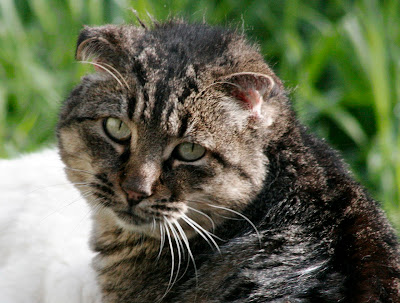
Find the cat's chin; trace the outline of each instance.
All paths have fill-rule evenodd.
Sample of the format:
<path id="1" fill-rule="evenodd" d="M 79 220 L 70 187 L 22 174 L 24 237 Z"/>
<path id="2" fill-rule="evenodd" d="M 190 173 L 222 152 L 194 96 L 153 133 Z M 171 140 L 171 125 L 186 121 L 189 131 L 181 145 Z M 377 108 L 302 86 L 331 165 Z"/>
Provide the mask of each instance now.
<path id="1" fill-rule="evenodd" d="M 116 211 L 115 214 L 117 215 L 118 219 L 125 223 L 129 225 L 138 226 L 151 224 L 152 220 L 147 218 L 145 219 L 131 212 L 127 211 Z"/>
<path id="2" fill-rule="evenodd" d="M 117 218 L 116 223 L 118 226 L 127 231 L 137 234 L 145 235 L 152 238 L 160 239 L 164 236 L 161 231 L 162 227 L 159 226 L 164 226 L 164 219 L 160 220 L 155 220 L 150 222 L 142 219 L 141 218 L 138 220 L 136 215 L 130 216 L 125 215 L 127 214 L 120 214 L 115 217 Z"/>
<path id="3" fill-rule="evenodd" d="M 118 216 L 117 214 L 117 218 L 116 222 L 117 226 L 127 231 L 135 233 L 142 234 L 149 236 L 153 238 L 160 238 L 160 233 L 155 229 L 154 224 L 150 223 L 143 223 L 141 224 L 133 223 L 134 220 L 127 218 L 123 216 Z"/>
<path id="4" fill-rule="evenodd" d="M 144 234 L 151 237 L 159 239 L 163 237 L 162 232 L 166 228 L 171 229 L 167 226 L 178 224 L 177 223 L 187 210 L 186 204 L 179 202 L 174 203 L 174 207 L 167 207 L 163 204 L 144 201 L 132 209 L 120 210 L 112 210 L 118 226 L 126 230 L 136 233 Z"/>
<path id="5" fill-rule="evenodd" d="M 199 213 L 186 212 L 188 213 L 178 212 L 171 212 L 167 215 L 157 216 L 152 216 L 144 218 L 135 213 L 126 211 L 112 211 L 115 222 L 116 225 L 126 231 L 147 236 L 156 239 L 160 239 L 168 237 L 175 238 L 177 237 L 181 239 L 190 239 L 198 234 L 208 234 L 208 230 L 212 229 L 212 225 L 210 223 L 211 217 L 196 217 Z"/>

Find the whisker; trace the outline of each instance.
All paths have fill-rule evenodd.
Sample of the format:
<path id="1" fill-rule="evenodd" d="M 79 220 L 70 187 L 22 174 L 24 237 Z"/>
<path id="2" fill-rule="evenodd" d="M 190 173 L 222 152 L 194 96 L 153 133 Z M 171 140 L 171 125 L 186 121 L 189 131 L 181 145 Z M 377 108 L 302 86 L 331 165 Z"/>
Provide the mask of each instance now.
<path id="1" fill-rule="evenodd" d="M 26 193 L 26 194 L 30 194 L 40 190 L 44 190 L 45 189 L 54 187 L 58 186 L 62 186 L 72 184 L 78 187 L 81 186 L 88 186 L 89 183 L 86 182 L 82 183 L 64 182 L 66 183 L 61 183 L 49 185 L 44 186 L 40 187 L 38 187 Z"/>
<path id="2" fill-rule="evenodd" d="M 101 64 L 106 66 L 113 70 L 114 72 L 118 74 L 121 79 L 124 83 L 127 89 L 130 90 L 130 87 L 125 79 L 122 75 L 117 69 L 110 65 L 104 62 L 101 63 Z"/>
<path id="3" fill-rule="evenodd" d="M 165 222 L 167 221 L 166 217 L 164 217 L 164 222 L 163 222 L 167 236 L 171 253 L 171 272 L 170 277 L 166 291 L 162 297 L 161 300 L 166 296 L 170 289 L 171 283 L 172 283 L 175 265 L 175 259 L 173 246 L 171 238 L 171 235 Z"/>
<path id="4" fill-rule="evenodd" d="M 62 206 L 53 211 L 52 212 L 41 219 L 40 222 L 42 222 L 51 216 L 59 212 L 67 207 L 80 200 L 85 198 L 91 194 L 91 192 L 90 191 L 86 191 L 88 192 L 81 193 L 78 198 L 73 200 L 73 201 L 68 203 L 68 204 Z"/>
<path id="5" fill-rule="evenodd" d="M 241 217 L 249 223 L 255 231 L 258 237 L 260 246 L 261 246 L 262 241 L 261 240 L 261 236 L 257 228 L 253 222 L 245 216 L 242 214 L 238 212 L 228 208 L 220 206 L 212 205 L 214 204 L 209 204 L 207 203 L 208 206 L 213 207 L 219 209 L 225 210 L 226 211 L 231 212 Z"/>
<path id="6" fill-rule="evenodd" d="M 238 89 L 243 90 L 243 88 L 239 85 L 222 79 L 222 81 L 218 81 L 214 82 L 207 86 L 195 96 L 195 100 L 203 94 L 209 89 L 214 86 L 220 84 L 227 84 L 237 88 Z M 229 78 L 234 76 L 243 75 L 252 75 L 265 78 L 269 80 L 271 84 L 271 89 L 270 87 L 271 91 L 275 85 L 275 81 L 269 76 L 261 73 L 249 72 L 241 72 L 239 73 L 234 73 L 227 76 L 224 78 Z"/>
<path id="7" fill-rule="evenodd" d="M 86 159 L 82 157 L 75 154 L 68 153 L 68 157 L 72 157 L 83 161 L 86 162 L 88 161 L 87 157 Z M 66 166 L 63 166 L 63 168 L 66 168 Z"/>
<path id="8" fill-rule="evenodd" d="M 196 200 L 198 201 L 192 200 L 187 200 L 190 202 L 196 203 L 205 204 L 208 206 L 223 210 L 230 212 L 240 217 L 249 223 L 251 226 L 255 231 L 259 240 L 260 247 L 262 242 L 261 240 L 261 236 L 257 228 L 253 222 L 248 218 L 244 215 L 239 212 L 233 210 L 225 207 L 212 204 L 211 204 L 207 201 L 202 201 Z M 226 219 L 239 220 L 237 219 L 223 216 L 219 214 L 218 215 Z M 216 237 L 218 236 L 213 235 Z M 225 241 L 222 239 L 221 239 L 221 240 Z"/>
<path id="9" fill-rule="evenodd" d="M 185 256 L 185 252 L 184 245 L 183 245 L 181 237 L 179 237 L 179 235 L 176 231 L 173 225 L 171 225 L 172 229 L 176 232 L 174 235 L 178 241 L 183 254 L 183 256 Z M 171 224 L 174 222 L 168 222 Z"/>
<path id="10" fill-rule="evenodd" d="M 106 67 L 102 64 L 88 61 L 79 61 L 79 63 L 84 63 L 93 65 L 99 67 L 103 69 L 108 73 L 119 83 L 121 87 L 124 87 L 122 83 L 116 75 Z"/>
<path id="11" fill-rule="evenodd" d="M 172 282 L 170 287 L 169 290 L 172 288 L 176 281 L 178 277 L 181 265 L 181 261 L 182 257 L 181 247 L 179 244 L 180 239 L 175 229 L 169 220 L 166 221 L 174 237 L 176 243 L 178 256 L 178 264 L 176 273 L 174 281 Z M 181 244 L 182 246 L 182 243 Z"/>
<path id="12" fill-rule="evenodd" d="M 209 238 L 211 241 L 220 253 L 220 249 L 218 245 L 215 241 L 209 234 L 210 233 L 198 224 L 198 223 L 191 219 L 183 213 L 181 213 L 182 219 L 190 226 L 212 247 L 214 246 L 209 242 Z"/>
<path id="13" fill-rule="evenodd" d="M 216 215 L 217 215 L 222 218 L 229 220 L 240 221 L 244 221 L 244 219 L 242 218 L 238 218 L 226 216 L 219 214 L 216 213 Z"/>
<path id="14" fill-rule="evenodd" d="M 99 203 L 96 203 L 95 205 L 91 207 L 93 213 L 96 214 L 102 209 L 105 208 L 104 206 Z"/>
<path id="15" fill-rule="evenodd" d="M 73 168 L 65 166 L 64 169 L 70 170 L 73 171 L 81 172 L 89 174 L 93 176 L 97 176 L 95 174 L 89 171 L 84 170 L 80 169 Z"/>
<path id="16" fill-rule="evenodd" d="M 184 243 L 188 252 L 191 261 L 192 261 L 194 268 L 195 271 L 196 285 L 198 284 L 197 268 L 194 257 L 190 248 L 190 245 L 187 237 L 183 229 L 177 220 L 174 223 L 176 227 L 176 228 L 181 236 L 182 240 Z M 188 268 L 189 262 L 189 258 L 188 260 L 187 266 L 182 276 L 182 277 L 184 276 Z"/>
<path id="17" fill-rule="evenodd" d="M 110 196 L 114 196 L 115 194 L 114 190 L 113 190 L 112 186 L 104 184 L 104 182 L 100 183 L 93 182 L 89 183 L 89 186 L 95 190 L 100 192 L 104 194 L 106 194 Z"/>
<path id="18" fill-rule="evenodd" d="M 160 248 L 159 253 L 156 259 L 158 261 L 161 255 L 165 242 L 165 230 L 164 226 L 161 222 L 159 223 L 160 229 Z"/>
<path id="19" fill-rule="evenodd" d="M 89 216 L 92 211 L 92 209 L 89 209 L 86 213 L 78 223 L 71 231 L 71 233 L 77 230 L 84 221 L 88 219 Z"/>
<path id="20" fill-rule="evenodd" d="M 224 81 L 216 81 L 218 82 L 214 82 L 207 86 L 201 91 L 197 93 L 197 94 L 194 98 L 195 100 L 203 95 L 206 91 L 212 87 L 217 85 L 220 84 L 228 84 L 233 86 L 239 89 L 242 89 L 241 86 L 238 85 L 230 82 Z"/>
<path id="21" fill-rule="evenodd" d="M 210 221 L 212 225 L 212 229 L 214 230 L 215 228 L 215 224 L 211 217 L 206 214 L 203 212 L 191 207 L 187 206 L 187 208 L 193 211 L 203 215 L 204 216 Z"/>

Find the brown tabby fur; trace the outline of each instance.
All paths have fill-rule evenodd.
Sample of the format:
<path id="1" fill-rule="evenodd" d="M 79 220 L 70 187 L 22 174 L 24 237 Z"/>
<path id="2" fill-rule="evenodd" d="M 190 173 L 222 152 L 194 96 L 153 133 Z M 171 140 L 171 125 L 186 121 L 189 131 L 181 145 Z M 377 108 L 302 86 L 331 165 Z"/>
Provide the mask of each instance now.
<path id="1" fill-rule="evenodd" d="M 76 55 L 78 60 L 91 61 L 98 72 L 84 77 L 65 102 L 61 111 L 58 132 L 60 152 L 70 181 L 86 184 L 80 188 L 93 210 L 92 248 L 99 253 L 93 262 L 105 303 L 137 302 L 400 302 L 400 276 L 398 243 L 393 231 L 377 205 L 350 176 L 347 167 L 327 145 L 313 136 L 297 121 L 281 82 L 264 61 L 257 47 L 247 42 L 244 36 L 233 30 L 199 24 L 189 25 L 182 21 L 174 20 L 149 28 L 111 25 L 84 29 L 79 36 Z M 129 142 L 117 142 L 108 136 L 104 129 L 104 122 L 109 116 L 122 120 L 132 132 Z M 193 142 L 206 148 L 205 157 L 193 162 L 185 162 L 176 157 L 176 149 L 182 142 Z M 129 198 L 129 191 L 144 193 L 138 201 Z"/>

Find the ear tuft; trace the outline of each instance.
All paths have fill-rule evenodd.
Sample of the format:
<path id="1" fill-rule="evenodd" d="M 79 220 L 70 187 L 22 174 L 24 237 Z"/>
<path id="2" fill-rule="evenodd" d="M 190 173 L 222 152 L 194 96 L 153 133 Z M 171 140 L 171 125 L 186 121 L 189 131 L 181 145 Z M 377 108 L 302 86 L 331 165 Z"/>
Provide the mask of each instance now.
<path id="1" fill-rule="evenodd" d="M 263 102 L 267 99 L 269 95 L 273 90 L 276 84 L 272 77 L 264 74 L 248 72 L 232 74 L 224 78 L 219 82 L 230 95 L 240 101 L 246 108 L 250 110 L 253 117 L 256 118 L 260 118 L 262 116 L 261 109 Z"/>
<path id="2" fill-rule="evenodd" d="M 95 58 L 99 57 L 103 57 L 112 56 L 115 51 L 115 47 L 105 38 L 100 34 L 96 28 L 85 27 L 81 32 L 78 38 L 75 56 L 76 60 L 86 60 Z"/>
<path id="3" fill-rule="evenodd" d="M 77 61 L 91 62 L 97 71 L 105 71 L 101 66 L 103 64 L 110 66 L 118 67 L 120 59 L 123 54 L 121 47 L 118 43 L 118 39 L 116 38 L 118 35 L 118 30 L 115 26 L 91 27 L 85 26 L 78 37 L 75 57 Z"/>

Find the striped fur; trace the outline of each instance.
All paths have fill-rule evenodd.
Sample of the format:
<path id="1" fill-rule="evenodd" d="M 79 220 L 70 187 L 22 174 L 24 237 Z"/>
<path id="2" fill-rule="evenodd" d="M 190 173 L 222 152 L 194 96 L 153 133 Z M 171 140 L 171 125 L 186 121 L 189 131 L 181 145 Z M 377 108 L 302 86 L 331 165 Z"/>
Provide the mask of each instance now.
<path id="1" fill-rule="evenodd" d="M 60 152 L 69 178 L 72 182 L 89 184 L 88 202 L 92 208 L 93 218 L 92 248 L 97 254 L 94 264 L 105 303 L 163 302 L 398 302 L 400 272 L 397 240 L 386 219 L 375 203 L 349 176 L 348 170 L 334 151 L 311 135 L 296 119 L 281 82 L 264 61 L 256 46 L 247 42 L 244 36 L 233 30 L 199 24 L 189 25 L 177 19 L 150 28 L 112 25 L 83 29 L 78 40 L 76 56 L 78 60 L 93 63 L 97 73 L 84 77 L 65 102 L 61 111 L 58 132 Z M 132 133 L 130 139 L 122 142 L 113 139 L 104 129 L 108 117 L 120 119 Z M 206 149 L 204 156 L 193 162 L 180 159 L 178 148 L 184 142 L 196 143 Z"/>

